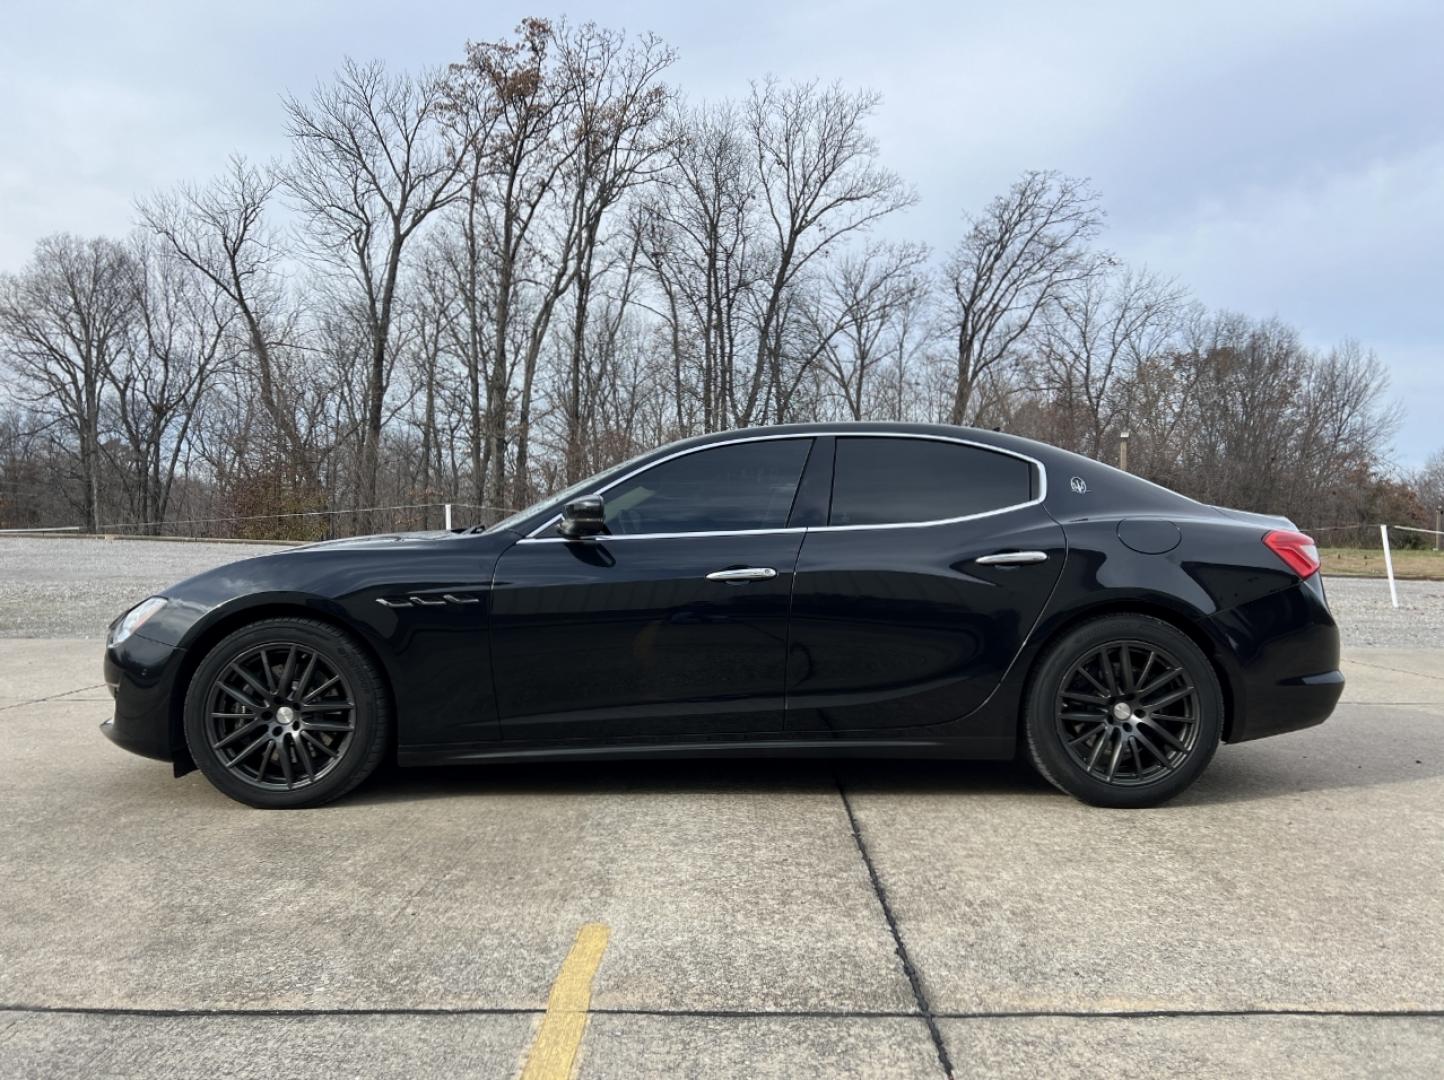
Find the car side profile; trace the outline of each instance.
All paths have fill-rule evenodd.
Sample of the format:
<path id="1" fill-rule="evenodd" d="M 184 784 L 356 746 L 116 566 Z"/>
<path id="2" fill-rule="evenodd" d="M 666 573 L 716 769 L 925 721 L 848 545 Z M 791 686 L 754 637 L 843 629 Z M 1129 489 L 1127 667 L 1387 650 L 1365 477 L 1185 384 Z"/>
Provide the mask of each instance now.
<path id="1" fill-rule="evenodd" d="M 1201 774 L 1221 741 L 1240 742 L 1322 723 L 1341 695 L 1338 630 L 1329 612 L 1313 543 L 1286 520 L 1208 506 L 1092 460 L 1017 436 L 941 425 L 864 423 L 782 426 L 711 434 L 674 443 L 611 468 L 486 530 L 386 535 L 318 543 L 244 560 L 192 577 L 141 603 L 111 624 L 103 666 L 116 708 L 102 730 L 124 749 L 173 763 L 177 776 L 198 767 L 221 792 L 260 808 L 317 806 L 351 791 L 389 754 L 403 765 L 579 758 L 825 755 L 1008 759 L 1021 752 L 1058 788 L 1097 806 L 1150 807 L 1177 795 Z"/>

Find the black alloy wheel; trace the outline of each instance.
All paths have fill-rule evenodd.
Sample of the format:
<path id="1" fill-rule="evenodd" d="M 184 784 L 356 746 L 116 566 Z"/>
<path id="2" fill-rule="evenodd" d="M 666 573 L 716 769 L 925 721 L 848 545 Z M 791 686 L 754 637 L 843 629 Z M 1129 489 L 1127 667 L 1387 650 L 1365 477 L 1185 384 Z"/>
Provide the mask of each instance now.
<path id="1" fill-rule="evenodd" d="M 327 624 L 305 619 L 272 619 L 236 631 L 209 652 L 195 672 L 186 698 L 186 740 L 196 764 L 221 791 L 251 805 L 268 808 L 315 806 L 341 796 L 373 771 L 384 749 L 390 719 L 385 685 L 373 661 L 345 634 Z"/>
<path id="2" fill-rule="evenodd" d="M 1181 662 L 1163 649 L 1144 641 L 1108 642 L 1074 666 L 1054 698 L 1058 734 L 1074 760 L 1089 775 L 1117 785 L 1147 784 L 1184 764 L 1196 744 L 1200 710 L 1199 693 Z"/>
<path id="3" fill-rule="evenodd" d="M 1040 773 L 1061 789 L 1097 806 L 1150 807 L 1173 797 L 1194 781 L 1214 754 L 1222 731 L 1223 703 L 1217 676 L 1199 647 L 1176 627 L 1150 616 L 1124 615 L 1099 618 L 1072 631 L 1046 652 L 1030 686 L 1024 717 L 1029 754 Z"/>

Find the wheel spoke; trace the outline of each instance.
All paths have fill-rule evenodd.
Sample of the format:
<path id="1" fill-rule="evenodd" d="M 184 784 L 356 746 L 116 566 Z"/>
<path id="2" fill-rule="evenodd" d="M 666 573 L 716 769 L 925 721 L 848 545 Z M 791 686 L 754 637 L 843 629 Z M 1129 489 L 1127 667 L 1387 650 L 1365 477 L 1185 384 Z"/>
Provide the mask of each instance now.
<path id="1" fill-rule="evenodd" d="M 278 681 L 278 692 L 284 696 L 289 696 L 291 682 L 294 677 L 297 657 L 297 646 L 293 644 L 289 650 Z"/>
<path id="2" fill-rule="evenodd" d="M 267 687 L 260 684 L 250 673 L 245 671 L 239 664 L 233 662 L 228 670 L 239 676 L 263 701 L 270 697 L 270 692 Z"/>
<path id="3" fill-rule="evenodd" d="M 309 731 L 303 730 L 301 733 L 302 738 L 312 746 L 332 758 L 339 758 L 339 753 L 328 746 L 322 741 L 314 737 Z"/>
<path id="4" fill-rule="evenodd" d="M 302 675 L 297 684 L 295 698 L 299 701 L 304 700 L 304 696 L 317 663 L 318 655 L 312 652 Z"/>
<path id="5" fill-rule="evenodd" d="M 213 749 L 220 750 L 235 742 L 259 726 L 264 726 L 264 722 L 255 717 L 250 723 L 243 725 L 220 740 L 212 744 Z"/>
<path id="6" fill-rule="evenodd" d="M 288 790 L 294 787 L 293 767 L 290 758 L 290 754 L 287 746 L 284 741 L 276 746 L 275 756 L 279 762 Z"/>
<path id="7" fill-rule="evenodd" d="M 1147 678 L 1150 670 L 1157 656 L 1156 651 L 1150 649 L 1143 667 L 1136 677 L 1135 684 L 1135 689 L 1139 686 L 1146 684 Z"/>
<path id="8" fill-rule="evenodd" d="M 1103 748 L 1109 740 L 1110 730 L 1105 730 L 1094 746 L 1087 762 L 1087 770 L 1091 773 L 1095 767 Z"/>
<path id="9" fill-rule="evenodd" d="M 303 722 L 303 730 L 322 732 L 329 732 L 342 733 L 354 730 L 354 726 L 350 721 L 327 720 L 314 721 L 308 720 Z"/>
<path id="10" fill-rule="evenodd" d="M 1122 754 L 1124 744 L 1124 740 L 1121 732 L 1118 732 L 1105 779 L 1110 783 L 1114 779 Z"/>
<path id="11" fill-rule="evenodd" d="M 265 745 L 262 751 L 261 759 L 257 769 L 256 780 L 258 783 L 263 781 L 266 769 L 275 744 L 268 737 Z"/>
<path id="12" fill-rule="evenodd" d="M 1139 703 L 1148 710 L 1153 711 L 1164 708 L 1188 697 L 1194 693 L 1194 688 L 1191 683 L 1171 692 L 1156 700 L 1143 700 Z"/>
<path id="13" fill-rule="evenodd" d="M 1135 739 L 1163 765 L 1166 770 L 1171 770 L 1173 766 L 1169 759 L 1144 733 L 1140 727 L 1135 730 Z M 1142 772 L 1142 768 L 1140 763 L 1140 775 Z M 1183 749 L 1180 744 L 1179 749 Z"/>
<path id="14" fill-rule="evenodd" d="M 1101 715 L 1097 712 L 1062 711 L 1059 715 L 1062 720 L 1073 722 L 1102 722 Z"/>
<path id="15" fill-rule="evenodd" d="M 1136 689 L 1136 685 L 1130 647 L 1125 644 L 1121 649 L 1120 661 L 1122 684 L 1122 689 L 1129 694 Z"/>
<path id="16" fill-rule="evenodd" d="M 1136 739 L 1130 739 L 1128 745 L 1134 763 L 1135 777 L 1141 778 L 1144 771 L 1138 749 L 1138 745 Z"/>
<path id="17" fill-rule="evenodd" d="M 1100 720 L 1095 722 L 1095 726 L 1070 740 L 1068 746 L 1074 746 L 1085 741 L 1099 733 L 1099 730 L 1105 727 L 1104 721 Z"/>
<path id="18" fill-rule="evenodd" d="M 1146 724 L 1153 732 L 1174 749 L 1183 752 L 1187 749 L 1184 743 L 1178 739 L 1158 722 L 1156 717 L 1150 717 L 1140 721 L 1140 724 Z"/>
<path id="19" fill-rule="evenodd" d="M 302 737 L 303 733 L 297 733 L 292 740 L 299 760 L 306 773 L 308 780 L 314 781 L 316 777 L 316 772 L 314 763 Z"/>
<path id="20" fill-rule="evenodd" d="M 226 763 L 227 767 L 234 769 L 246 758 L 270 739 L 269 734 L 263 733 Z"/>
<path id="21" fill-rule="evenodd" d="M 219 684 L 218 688 L 220 693 L 233 699 L 253 712 L 260 712 L 264 706 L 258 701 L 254 700 L 246 694 L 242 693 L 234 687 L 224 684 Z"/>
<path id="22" fill-rule="evenodd" d="M 330 712 L 344 710 L 350 710 L 355 707 L 350 700 L 344 701 L 327 701 L 301 705 L 300 710 L 301 714 L 320 712 Z"/>
<path id="23" fill-rule="evenodd" d="M 315 697 L 340 681 L 340 675 L 333 675 L 313 690 L 308 693 L 302 700 L 303 706 L 314 699 Z"/>
<path id="24" fill-rule="evenodd" d="M 1137 698 L 1141 700 L 1145 699 L 1183 673 L 1182 667 L 1170 667 L 1149 683 L 1142 686 L 1136 692 Z"/>
<path id="25" fill-rule="evenodd" d="M 1097 656 L 1101 664 L 1106 683 L 1106 692 L 1110 695 L 1116 695 L 1118 689 L 1111 659 L 1108 655 L 1108 649 L 1099 649 Z"/>
<path id="26" fill-rule="evenodd" d="M 1102 683 L 1086 669 L 1086 660 L 1084 665 L 1080 665 L 1077 670 L 1104 698 L 1111 696 L 1109 688 Z"/>
<path id="27" fill-rule="evenodd" d="M 1064 690 L 1060 696 L 1075 701 L 1080 701 L 1101 706 L 1107 706 L 1109 703 L 1108 697 L 1068 690 Z"/>

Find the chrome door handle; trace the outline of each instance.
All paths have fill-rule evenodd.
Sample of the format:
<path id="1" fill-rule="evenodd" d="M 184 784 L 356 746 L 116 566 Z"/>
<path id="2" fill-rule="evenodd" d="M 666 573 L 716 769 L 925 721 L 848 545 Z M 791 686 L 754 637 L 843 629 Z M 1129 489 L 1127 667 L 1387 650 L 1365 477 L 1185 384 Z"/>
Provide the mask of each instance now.
<path id="1" fill-rule="evenodd" d="M 768 567 L 727 569 L 711 572 L 706 575 L 707 580 L 727 582 L 762 580 L 774 579 L 777 575 L 777 570 Z"/>
<path id="2" fill-rule="evenodd" d="M 1048 557 L 1047 553 L 1040 551 L 1020 551 L 1018 552 L 1002 552 L 976 558 L 974 562 L 981 565 L 1005 565 L 1028 564 L 1046 561 Z"/>

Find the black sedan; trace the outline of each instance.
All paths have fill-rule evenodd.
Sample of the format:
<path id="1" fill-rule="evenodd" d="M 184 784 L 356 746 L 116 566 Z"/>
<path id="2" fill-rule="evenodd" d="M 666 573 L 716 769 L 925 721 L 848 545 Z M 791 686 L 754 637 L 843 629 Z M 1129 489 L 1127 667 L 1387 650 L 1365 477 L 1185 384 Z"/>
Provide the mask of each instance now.
<path id="1" fill-rule="evenodd" d="M 224 793 L 257 807 L 313 807 L 349 792 L 390 755 L 403 764 L 720 755 L 850 755 L 1006 759 L 1021 751 L 1057 787 L 1098 806 L 1137 807 L 1162 803 L 1196 780 L 1219 746 L 1321 723 L 1342 693 L 1337 629 L 1327 606 L 1314 543 L 1285 520 L 1207 506 L 1092 460 L 1018 437 L 948 426 L 852 424 L 762 428 L 689 438 L 631 460 L 481 531 L 386 535 L 322 543 L 244 560 L 191 578 L 138 605 L 111 624 L 104 668 L 117 708 L 102 730 L 125 749 L 173 763 L 177 776 L 197 766 Z"/>

